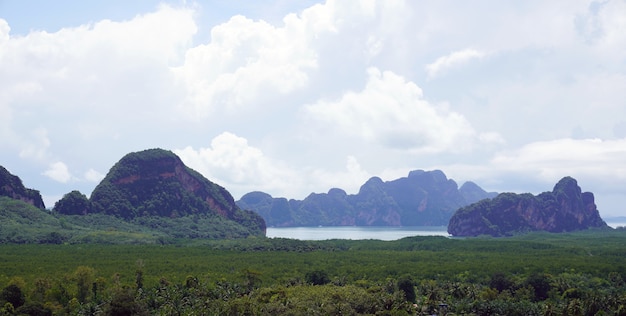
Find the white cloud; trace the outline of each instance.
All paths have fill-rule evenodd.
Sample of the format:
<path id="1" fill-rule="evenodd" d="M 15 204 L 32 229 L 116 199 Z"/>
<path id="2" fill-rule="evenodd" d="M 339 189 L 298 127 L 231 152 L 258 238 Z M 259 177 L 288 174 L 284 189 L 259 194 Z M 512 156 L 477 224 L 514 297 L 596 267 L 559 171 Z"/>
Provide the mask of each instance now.
<path id="1" fill-rule="evenodd" d="M 93 182 L 97 183 L 101 181 L 105 176 L 105 175 L 93 169 L 89 169 L 89 170 L 85 172 L 84 176 L 85 180 L 90 181 L 88 182 Z"/>
<path id="2" fill-rule="evenodd" d="M 181 111 L 186 112 L 191 119 L 200 120 L 224 113 L 239 113 L 253 110 L 260 107 L 284 107 L 292 104 L 279 102 L 264 103 L 268 100 L 284 97 L 307 88 L 313 90 L 319 87 L 311 86 L 311 81 L 320 75 L 333 81 L 334 63 L 353 62 L 355 57 L 359 60 L 370 60 L 380 54 L 388 44 L 386 38 L 395 36 L 398 30 L 397 18 L 403 11 L 403 1 L 339 1 L 329 0 L 322 4 L 316 4 L 298 13 L 287 14 L 282 21 L 282 25 L 274 25 L 262 20 L 255 20 L 239 15 L 233 16 L 226 22 L 211 28 L 211 42 L 187 50 L 184 65 L 172 68 L 178 83 L 185 90 L 186 96 L 180 107 Z M 320 67 L 327 67 L 321 74 Z"/>
<path id="3" fill-rule="evenodd" d="M 263 21 L 254 21 L 242 16 L 234 16 L 228 22 L 214 27 L 211 32 L 212 38 L 209 44 L 197 46 L 187 51 L 184 65 L 172 69 L 177 78 L 187 92 L 187 97 L 181 108 L 194 118 L 205 118 L 216 110 L 239 111 L 242 107 L 254 105 L 269 94 L 285 94 L 304 86 L 308 80 L 307 71 L 317 67 L 316 54 L 308 45 L 309 31 L 305 22 L 294 15 L 290 15 L 284 19 L 285 26 L 281 28 L 273 26 Z"/>
<path id="4" fill-rule="evenodd" d="M 518 149 L 497 154 L 491 161 L 494 168 L 502 171 L 529 172 L 538 178 L 549 180 L 568 175 L 577 175 L 589 177 L 610 179 L 610 178 L 626 180 L 626 167 L 623 162 L 626 161 L 626 139 L 613 140 L 587 139 L 578 140 L 572 139 L 559 139 L 555 140 L 530 143 Z"/>
<path id="5" fill-rule="evenodd" d="M 191 147 L 174 150 L 188 166 L 202 174 L 210 180 L 226 187 L 234 193 L 242 194 L 257 189 L 289 191 L 289 187 L 297 177 L 294 171 L 284 166 L 280 162 L 267 158 L 260 149 L 249 145 L 246 139 L 228 132 L 224 132 L 212 139 L 210 147 L 195 149 Z"/>
<path id="6" fill-rule="evenodd" d="M 626 46 L 626 36 L 623 31 L 626 27 L 626 20 L 623 13 L 626 9 L 626 4 L 622 1 L 605 1 L 601 2 L 597 1 L 589 5 L 588 11 L 577 14 L 575 21 L 575 25 L 579 35 L 589 47 L 594 47 L 595 52 L 606 58 L 618 61 L 622 59 L 623 55 L 618 52 Z"/>
<path id="7" fill-rule="evenodd" d="M 37 124 L 51 124 L 46 119 L 52 117 L 85 117 L 82 122 L 96 126 L 102 125 L 104 117 L 119 124 L 128 119 L 156 115 L 172 116 L 162 111 L 153 111 L 171 98 L 173 82 L 168 66 L 180 60 L 186 47 L 190 45 L 196 29 L 192 10 L 162 6 L 155 12 L 136 16 L 131 20 L 120 22 L 103 20 L 90 25 L 62 29 L 54 33 L 43 31 L 34 31 L 24 36 L 9 37 L 0 43 L 0 101 L 4 100 L 12 108 L 13 120 L 27 120 Z M 68 128 L 73 125 L 63 124 L 55 129 Z"/>
<path id="8" fill-rule="evenodd" d="M 437 58 L 434 62 L 429 64 L 425 67 L 427 72 L 428 78 L 432 79 L 440 75 L 450 69 L 467 63 L 474 59 L 480 59 L 486 56 L 487 54 L 483 52 L 473 49 L 463 49 L 465 50 L 457 51 L 453 52 L 448 55 Z"/>
<path id="9" fill-rule="evenodd" d="M 379 143 L 392 148 L 403 148 L 411 151 L 435 153 L 447 151 L 452 152 L 458 152 L 466 150 L 477 140 L 477 134 L 467 120 L 459 113 L 449 110 L 445 104 L 435 105 L 424 99 L 422 91 L 417 85 L 389 71 L 382 72 L 375 68 L 369 68 L 368 73 L 369 77 L 366 85 L 362 91 L 345 93 L 340 99 L 332 101 L 322 101 L 306 107 L 306 114 L 315 119 L 330 123 L 332 127 L 343 133 L 365 139 L 370 142 Z M 493 135 L 483 139 L 490 140 L 497 138 Z"/>
<path id="10" fill-rule="evenodd" d="M 6 20 L 0 18 L 0 45 L 2 45 L 9 40 L 10 36 L 10 27 Z M 0 53 L 1 54 L 2 54 L 1 50 Z"/>
<path id="11" fill-rule="evenodd" d="M 357 193 L 359 188 L 373 175 L 369 172 L 363 169 L 356 157 L 352 156 L 346 157 L 345 169 L 335 170 L 331 171 L 322 169 L 314 169 L 302 174 L 305 177 L 311 182 L 310 192 L 322 193 L 332 188 L 339 188 L 344 190 L 349 194 L 353 194 Z M 306 192 L 300 193 L 303 197 Z"/>
<path id="12" fill-rule="evenodd" d="M 30 132 L 30 138 L 25 138 L 21 140 L 21 150 L 19 155 L 21 158 L 32 159 L 39 161 L 42 161 L 46 159 L 48 154 L 47 153 L 51 143 L 48 136 L 48 131 L 44 128 L 38 128 Z"/>
<path id="13" fill-rule="evenodd" d="M 482 143 L 493 144 L 502 144 L 506 143 L 505 139 L 499 134 L 495 132 L 483 132 L 485 133 L 480 133 L 478 137 L 479 139 Z"/>
<path id="14" fill-rule="evenodd" d="M 445 171 L 449 176 L 458 180 L 468 180 L 475 181 L 484 188 L 501 192 L 506 191 L 537 193 L 550 190 L 557 181 L 566 176 L 571 176 L 578 180 L 579 184 L 583 190 L 594 192 L 598 201 L 602 204 L 604 196 L 610 196 L 620 192 L 626 184 L 626 168 L 623 163 L 626 159 L 626 139 L 605 140 L 599 139 L 574 139 L 565 138 L 556 140 L 532 142 L 518 148 L 495 153 L 490 159 L 473 164 L 467 163 L 460 163 L 432 166 Z M 614 213 L 622 211 L 622 207 L 617 205 L 607 205 L 604 210 Z"/>
<path id="15" fill-rule="evenodd" d="M 311 192 L 324 192 L 333 187 L 338 187 L 354 193 L 371 175 L 369 172 L 365 171 L 354 156 L 347 156 L 344 169 L 330 171 L 324 168 L 300 167 L 289 165 L 273 157 L 268 157 L 258 148 L 249 145 L 246 139 L 228 132 L 224 132 L 212 139 L 210 148 L 202 148 L 196 149 L 189 147 L 173 150 L 186 165 L 199 172 L 212 181 L 225 187 L 237 198 L 251 191 L 263 191 L 278 197 L 298 198 L 302 199 Z"/>
<path id="16" fill-rule="evenodd" d="M 8 25 L 13 21 L 28 21 L 33 15 L 4 16 L 0 21 L 0 160 L 25 170 L 39 170 L 61 160 L 74 170 L 90 170 L 63 184 L 50 185 L 46 180 L 30 185 L 51 196 L 59 196 L 76 186 L 87 193 L 102 175 L 94 170 L 104 170 L 126 153 L 147 148 L 182 148 L 187 160 L 197 159 L 196 168 L 237 195 L 256 189 L 293 198 L 337 186 L 354 191 L 371 174 L 390 179 L 403 176 L 410 170 L 438 168 L 457 179 L 473 180 L 496 191 L 513 182 L 521 191 L 529 183 L 541 183 L 544 189 L 564 173 L 606 176 L 606 183 L 624 185 L 619 147 L 623 145 L 621 123 L 626 115 L 626 82 L 624 1 L 485 2 L 359 1 L 329 0 L 303 8 L 312 2 L 287 5 L 303 10 L 289 13 L 282 2 L 246 6 L 245 12 L 229 5 L 227 16 L 210 2 L 157 7 L 154 11 L 125 12 L 126 21 L 102 20 L 100 15 L 81 18 L 92 23 L 76 27 L 31 27 L 27 22 Z M 206 149 L 207 135 L 217 135 Z M 566 139 L 574 136 L 599 141 Z M 24 36 L 11 35 L 11 27 Z"/>
<path id="17" fill-rule="evenodd" d="M 67 167 L 65 163 L 59 161 L 53 163 L 49 165 L 49 169 L 42 174 L 58 182 L 65 183 L 69 182 L 73 178 Z"/>

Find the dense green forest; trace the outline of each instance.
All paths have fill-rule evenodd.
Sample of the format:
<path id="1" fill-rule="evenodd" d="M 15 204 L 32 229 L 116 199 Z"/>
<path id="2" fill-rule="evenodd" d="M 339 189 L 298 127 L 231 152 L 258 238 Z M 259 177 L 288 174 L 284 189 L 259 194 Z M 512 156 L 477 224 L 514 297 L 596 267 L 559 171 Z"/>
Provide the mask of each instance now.
<path id="1" fill-rule="evenodd" d="M 234 240 L 191 240 L 184 244 L 157 245 L 52 244 L 0 245 L 0 315 L 339 315 L 590 315 L 626 315 L 626 230 L 612 230 L 595 230 L 565 234 L 533 233 L 517 237 L 456 239 L 440 237 L 414 237 L 393 241 L 351 241 L 347 240 L 305 241 L 256 237 Z"/>
<path id="2" fill-rule="evenodd" d="M 91 243 L 124 244 L 160 244 L 182 242 L 188 239 L 196 238 L 209 239 L 232 238 L 244 238 L 250 235 L 250 231 L 244 226 L 215 214 L 200 214 L 171 218 L 167 217 L 151 216 L 138 217 L 131 220 L 125 220 L 111 215 L 99 214 L 75 215 L 65 215 L 40 209 L 24 202 L 6 197 L 0 196 L 0 243 L 32 244 Z M 239 222 L 245 222 L 246 218 L 242 217 Z"/>
<path id="3" fill-rule="evenodd" d="M 40 209 L 21 201 L 0 196 L 0 315 L 408 315 L 626 315 L 626 229 L 599 229 L 557 234 L 537 232 L 505 238 L 480 237 L 476 238 L 415 237 L 393 241 L 364 240 L 304 241 L 256 236 L 235 222 L 209 214 L 174 217 L 147 216 L 126 220 L 105 214 L 65 215 Z M 75 193 L 77 202 L 84 198 Z"/>

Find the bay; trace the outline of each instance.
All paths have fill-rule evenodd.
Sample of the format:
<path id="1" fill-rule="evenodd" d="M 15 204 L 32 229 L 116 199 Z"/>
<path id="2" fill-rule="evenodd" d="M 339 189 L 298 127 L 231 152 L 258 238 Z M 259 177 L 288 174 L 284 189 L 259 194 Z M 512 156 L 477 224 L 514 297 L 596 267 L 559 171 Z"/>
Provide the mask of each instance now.
<path id="1" fill-rule="evenodd" d="M 423 226 L 401 227 L 368 227 L 346 226 L 326 226 L 322 227 L 267 227 L 266 236 L 272 238 L 285 238 L 303 240 L 321 240 L 338 239 L 361 240 L 372 239 L 388 241 L 401 239 L 401 238 L 413 236 L 449 236 L 446 226 Z"/>
<path id="2" fill-rule="evenodd" d="M 285 238 L 301 240 L 324 240 L 335 239 L 364 240 L 371 239 L 387 241 L 396 240 L 413 236 L 442 236 L 449 237 L 446 226 L 421 226 L 399 227 L 385 227 L 381 226 L 373 227 L 341 226 L 321 227 L 267 227 L 266 236 L 270 238 Z M 612 229 L 621 226 L 626 228 L 626 223 L 622 222 L 606 222 Z"/>
<path id="3" fill-rule="evenodd" d="M 626 222 L 608 222 L 607 220 L 606 224 L 613 228 L 624 227 L 626 227 Z"/>

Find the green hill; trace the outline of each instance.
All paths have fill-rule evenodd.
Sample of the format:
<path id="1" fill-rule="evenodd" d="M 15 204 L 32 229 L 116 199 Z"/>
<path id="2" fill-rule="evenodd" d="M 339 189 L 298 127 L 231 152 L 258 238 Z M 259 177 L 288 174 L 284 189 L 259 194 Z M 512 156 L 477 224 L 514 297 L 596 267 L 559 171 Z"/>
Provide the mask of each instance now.
<path id="1" fill-rule="evenodd" d="M 4 169 L 0 169 L 0 178 L 3 182 L 2 192 L 11 194 L 0 194 L 0 243 L 170 243 L 180 239 L 213 239 L 240 238 L 265 235 L 265 221 L 254 212 L 240 209 L 228 191 L 183 164 L 179 157 L 172 152 L 160 149 L 152 149 L 128 154 L 112 167 L 108 174 L 94 190 L 89 198 L 78 191 L 71 191 L 55 204 L 52 212 L 43 209 L 43 202 L 37 203 L 32 194 L 41 200 L 38 191 L 23 188 L 21 180 Z"/>

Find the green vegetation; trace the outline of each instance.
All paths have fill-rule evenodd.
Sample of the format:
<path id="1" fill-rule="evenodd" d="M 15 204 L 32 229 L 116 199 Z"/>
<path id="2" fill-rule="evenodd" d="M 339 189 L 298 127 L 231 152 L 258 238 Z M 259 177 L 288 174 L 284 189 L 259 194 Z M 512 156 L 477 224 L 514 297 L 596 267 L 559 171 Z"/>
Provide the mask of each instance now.
<path id="1" fill-rule="evenodd" d="M 54 208 L 55 212 L 62 214 L 71 215 L 84 215 L 88 214 L 91 208 L 89 199 L 85 195 L 80 192 L 76 190 L 64 195 L 60 200 L 55 203 Z"/>
<path id="2" fill-rule="evenodd" d="M 252 237 L 235 240 L 190 240 L 184 245 L 110 245 L 100 244 L 20 245 L 10 244 L 0 245 L 0 314 L 61 315 L 283 315 L 327 315 L 338 314 L 361 315 L 429 315 L 435 313 L 453 315 L 624 315 L 626 311 L 626 264 L 625 260 L 626 230 L 599 230 L 562 234 L 536 233 L 508 238 L 453 239 L 440 237 L 415 237 L 394 241 L 352 241 L 348 240 L 306 241 Z"/>
<path id="3" fill-rule="evenodd" d="M 250 236 L 250 230 L 245 226 L 215 214 L 200 214 L 171 218 L 152 216 L 140 217 L 130 220 L 125 220 L 106 214 L 65 215 L 40 209 L 22 201 L 0 196 L 0 243 L 34 244 L 89 243 L 114 244 L 158 244 L 184 242 L 188 239 L 198 238 L 205 239 L 244 238 Z M 75 198 L 63 198 L 65 204 L 74 205 L 81 202 L 80 193 L 71 193 Z M 251 220 L 247 218 L 248 212 L 240 211 L 236 213 L 239 217 L 239 223 L 244 223 Z"/>
<path id="4" fill-rule="evenodd" d="M 149 149 L 144 151 L 127 154 L 111 168 L 108 174 L 94 190 L 90 199 L 92 212 L 113 215 L 123 218 L 130 219 L 140 216 L 154 216 L 175 217 L 196 214 L 216 214 L 217 209 L 221 208 L 226 209 L 230 212 L 234 204 L 230 195 L 225 189 L 216 184 L 211 182 L 195 171 L 185 166 L 175 154 L 170 151 L 159 149 Z M 178 173 L 185 174 L 186 183 L 174 174 Z M 209 205 L 206 201 L 207 197 L 213 198 L 215 206 Z M 198 188 L 192 190 L 185 186 Z M 185 170 L 177 172 L 177 168 Z"/>

